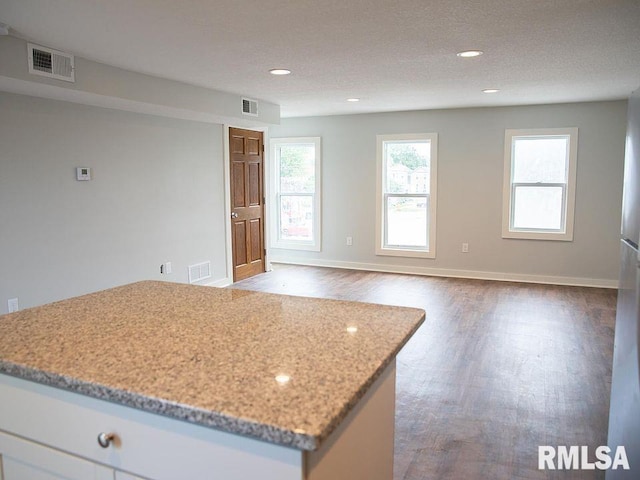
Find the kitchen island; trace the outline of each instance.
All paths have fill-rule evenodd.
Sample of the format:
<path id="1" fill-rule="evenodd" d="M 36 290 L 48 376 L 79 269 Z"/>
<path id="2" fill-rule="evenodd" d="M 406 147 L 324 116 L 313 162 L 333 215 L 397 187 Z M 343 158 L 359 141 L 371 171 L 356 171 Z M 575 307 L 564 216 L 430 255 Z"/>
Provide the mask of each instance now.
<path id="1" fill-rule="evenodd" d="M 41 479 L 244 479 L 291 480 L 392 479 L 395 384 L 395 356 L 424 320 L 424 312 L 418 309 L 160 282 L 144 281 L 0 316 L 0 476 L 1 480 Z"/>

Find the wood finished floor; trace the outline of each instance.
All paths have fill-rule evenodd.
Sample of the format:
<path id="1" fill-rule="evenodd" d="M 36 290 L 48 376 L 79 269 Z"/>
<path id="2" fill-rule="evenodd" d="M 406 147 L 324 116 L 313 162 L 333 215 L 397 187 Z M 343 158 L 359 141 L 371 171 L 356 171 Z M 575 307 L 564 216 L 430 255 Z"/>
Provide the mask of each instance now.
<path id="1" fill-rule="evenodd" d="M 537 469 L 537 445 L 588 445 L 592 456 L 597 446 L 606 445 L 616 297 L 616 290 L 526 284 L 375 273 L 311 267 L 276 265 L 274 271 L 236 283 L 233 287 L 267 292 L 418 307 L 426 310 L 426 321 L 398 356 L 394 480 L 456 479 L 603 479 L 605 473 L 598 471 L 541 471 Z"/>

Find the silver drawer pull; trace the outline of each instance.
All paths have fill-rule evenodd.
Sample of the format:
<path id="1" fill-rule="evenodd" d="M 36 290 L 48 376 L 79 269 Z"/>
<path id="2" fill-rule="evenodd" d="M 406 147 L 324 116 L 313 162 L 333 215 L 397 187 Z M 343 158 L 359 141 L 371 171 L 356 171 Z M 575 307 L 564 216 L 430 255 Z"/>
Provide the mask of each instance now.
<path id="1" fill-rule="evenodd" d="M 99 444 L 102 448 L 108 448 L 111 444 L 115 437 L 115 433 L 108 433 L 102 432 L 98 435 L 97 439 Z"/>

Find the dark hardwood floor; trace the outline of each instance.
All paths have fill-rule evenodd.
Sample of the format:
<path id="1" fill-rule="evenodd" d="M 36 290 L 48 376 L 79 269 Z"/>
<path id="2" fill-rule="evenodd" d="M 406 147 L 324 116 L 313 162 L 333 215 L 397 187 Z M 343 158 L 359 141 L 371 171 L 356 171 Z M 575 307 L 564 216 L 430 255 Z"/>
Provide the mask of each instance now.
<path id="1" fill-rule="evenodd" d="M 602 479 L 602 471 L 538 471 L 538 445 L 588 445 L 592 462 L 596 446 L 606 445 L 616 298 L 616 290 L 470 280 L 363 272 L 323 268 L 275 265 L 275 270 L 237 283 L 232 287 L 276 293 L 352 300 L 424 308 L 427 320 L 398 356 L 394 480 L 459 479 Z"/>

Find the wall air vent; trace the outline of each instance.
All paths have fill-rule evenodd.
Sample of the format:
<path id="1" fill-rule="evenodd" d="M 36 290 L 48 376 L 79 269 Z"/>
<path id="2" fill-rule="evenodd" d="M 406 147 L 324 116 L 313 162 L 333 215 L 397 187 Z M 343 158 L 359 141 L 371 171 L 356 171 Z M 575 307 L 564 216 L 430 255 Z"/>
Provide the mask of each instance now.
<path id="1" fill-rule="evenodd" d="M 75 82 L 74 61 L 74 56 L 69 54 L 48 48 L 28 43 L 28 57 L 29 73 L 71 82 Z"/>
<path id="2" fill-rule="evenodd" d="M 255 100 L 244 98 L 242 98 L 242 113 L 246 115 L 257 116 L 258 116 L 258 102 Z"/>
<path id="3" fill-rule="evenodd" d="M 188 266 L 189 276 L 189 283 L 191 284 L 211 277 L 211 265 L 210 261 L 208 261 Z"/>

